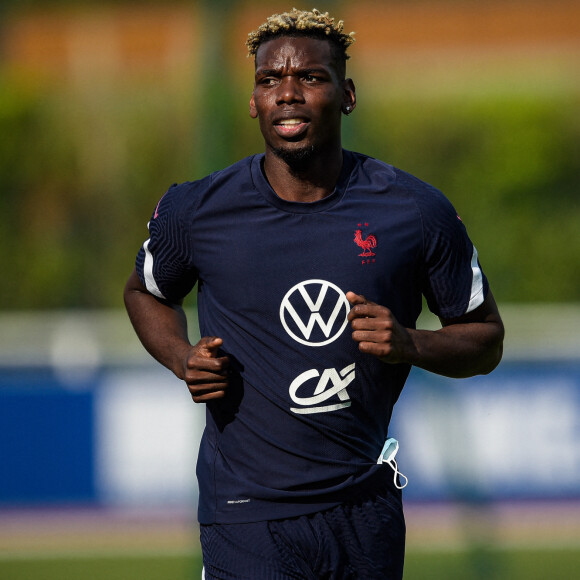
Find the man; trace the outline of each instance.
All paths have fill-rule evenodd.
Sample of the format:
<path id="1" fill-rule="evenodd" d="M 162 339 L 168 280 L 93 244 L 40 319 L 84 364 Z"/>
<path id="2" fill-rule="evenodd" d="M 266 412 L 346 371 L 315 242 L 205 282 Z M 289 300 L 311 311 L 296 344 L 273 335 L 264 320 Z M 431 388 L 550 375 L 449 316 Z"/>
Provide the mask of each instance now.
<path id="1" fill-rule="evenodd" d="M 271 17 L 249 37 L 248 46 L 255 59 L 255 85 L 250 101 L 250 116 L 258 119 L 266 150 L 200 180 L 171 187 L 158 204 L 149 225 L 150 236 L 138 254 L 137 265 L 125 288 L 125 302 L 135 330 L 148 351 L 186 383 L 195 403 L 206 403 L 207 419 L 197 467 L 200 492 L 199 517 L 206 578 L 265 579 L 344 578 L 393 579 L 402 577 L 405 529 L 398 474 L 387 432 L 392 411 L 412 364 L 442 375 L 461 377 L 490 372 L 500 361 L 504 328 L 476 252 L 453 208 L 440 192 L 408 174 L 369 157 L 341 149 L 341 116 L 350 114 L 356 106 L 355 86 L 345 75 L 346 50 L 353 40 L 327 13 L 294 11 Z M 200 341 L 191 346 L 181 302 L 197 282 Z M 443 324 L 438 331 L 414 330 L 423 295 Z"/>

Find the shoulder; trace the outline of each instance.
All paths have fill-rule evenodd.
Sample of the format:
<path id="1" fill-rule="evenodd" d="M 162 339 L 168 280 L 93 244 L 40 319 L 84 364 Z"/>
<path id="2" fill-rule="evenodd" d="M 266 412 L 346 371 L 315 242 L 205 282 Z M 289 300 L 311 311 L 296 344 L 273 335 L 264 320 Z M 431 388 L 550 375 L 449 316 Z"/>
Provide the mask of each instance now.
<path id="1" fill-rule="evenodd" d="M 452 203 L 441 190 L 429 183 L 401 169 L 394 167 L 393 170 L 396 176 L 396 180 L 394 188 L 399 191 L 401 195 L 407 197 L 414 205 L 421 216 L 422 221 L 426 224 L 432 223 L 437 224 L 442 221 L 449 221 L 454 222 L 459 221 L 457 213 Z"/>
<path id="2" fill-rule="evenodd" d="M 355 164 L 353 172 L 357 174 L 356 183 L 366 182 L 373 193 L 384 193 L 387 199 L 392 200 L 398 208 L 406 208 L 408 216 L 416 222 L 426 240 L 439 240 L 443 238 L 450 238 L 454 239 L 466 237 L 466 229 L 452 203 L 438 188 L 408 172 L 384 162 L 362 154 L 354 154 Z"/>
<path id="3" fill-rule="evenodd" d="M 442 205 L 447 207 L 451 205 L 442 192 L 434 186 L 395 166 L 370 156 L 351 152 L 353 166 L 351 179 L 355 186 L 371 186 L 374 192 L 379 193 L 388 191 L 392 195 L 398 195 L 414 202 L 423 209 L 431 205 Z"/>
<path id="4" fill-rule="evenodd" d="M 397 180 L 398 186 L 408 191 L 421 206 L 427 207 L 434 206 L 432 207 L 443 206 L 446 208 L 452 207 L 451 203 L 441 190 L 429 183 L 405 171 L 396 168 Z"/>
<path id="5" fill-rule="evenodd" d="M 364 154 L 353 152 L 347 152 L 348 160 L 352 166 L 351 173 L 350 186 L 355 187 L 359 190 L 367 191 L 371 193 L 379 193 L 391 189 L 396 182 L 397 177 L 395 168 L 389 164 Z"/>
<path id="6" fill-rule="evenodd" d="M 229 190 L 224 188 L 225 183 L 231 183 L 236 181 L 240 183 L 250 179 L 250 168 L 253 157 L 247 157 L 224 169 L 216 171 L 204 177 L 197 180 L 173 184 L 165 193 L 159 201 L 154 212 L 154 219 L 173 214 L 180 215 L 196 209 L 203 201 L 216 192 Z"/>

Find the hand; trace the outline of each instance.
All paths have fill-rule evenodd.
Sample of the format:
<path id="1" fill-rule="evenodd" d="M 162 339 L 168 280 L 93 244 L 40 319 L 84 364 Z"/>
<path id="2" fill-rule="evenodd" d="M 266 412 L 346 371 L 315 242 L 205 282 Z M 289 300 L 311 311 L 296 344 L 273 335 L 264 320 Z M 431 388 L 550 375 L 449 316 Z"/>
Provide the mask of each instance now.
<path id="1" fill-rule="evenodd" d="M 373 355 L 388 363 L 400 363 L 408 361 L 408 354 L 414 347 L 408 331 L 396 319 L 390 310 L 385 307 L 366 300 L 364 296 L 349 292 L 345 295 L 352 306 L 348 319 L 351 324 L 353 340 L 359 343 L 359 351 Z"/>
<path id="2" fill-rule="evenodd" d="M 217 357 L 218 349 L 223 345 L 223 339 L 216 337 L 203 337 L 197 344 L 190 349 L 184 362 L 184 379 L 194 402 L 201 403 L 224 397 L 228 386 L 228 374 L 229 360 L 227 356 Z"/>

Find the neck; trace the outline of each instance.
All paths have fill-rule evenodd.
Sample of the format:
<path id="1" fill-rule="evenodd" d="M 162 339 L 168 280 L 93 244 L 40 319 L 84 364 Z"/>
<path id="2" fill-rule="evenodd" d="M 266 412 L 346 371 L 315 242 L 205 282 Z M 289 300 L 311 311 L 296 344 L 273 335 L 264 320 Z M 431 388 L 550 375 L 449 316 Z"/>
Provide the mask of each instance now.
<path id="1" fill-rule="evenodd" d="M 334 190 L 342 168 L 342 147 L 338 147 L 336 150 L 322 154 L 315 154 L 311 157 L 295 161 L 282 159 L 280 155 L 268 148 L 265 153 L 264 164 L 264 171 L 267 179 L 276 194 L 281 198 L 289 201 L 304 202 L 313 202 L 321 200 L 331 194 Z"/>

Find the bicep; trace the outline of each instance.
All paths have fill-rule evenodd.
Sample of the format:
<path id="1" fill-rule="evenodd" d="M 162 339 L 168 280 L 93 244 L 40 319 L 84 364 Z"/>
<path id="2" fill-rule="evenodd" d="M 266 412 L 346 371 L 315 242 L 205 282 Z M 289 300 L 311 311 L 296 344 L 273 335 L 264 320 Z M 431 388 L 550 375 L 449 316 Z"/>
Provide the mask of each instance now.
<path id="1" fill-rule="evenodd" d="M 496 325 L 500 328 L 503 336 L 503 323 L 496 302 L 490 289 L 483 303 L 478 307 L 472 311 L 458 317 L 452 318 L 439 318 L 443 327 L 459 324 L 482 323 L 488 323 Z"/>
<path id="2" fill-rule="evenodd" d="M 183 299 L 177 300 L 170 302 L 166 300 L 162 300 L 152 294 L 142 282 L 137 272 L 136 268 L 134 268 L 129 277 L 125 286 L 124 293 L 125 301 L 130 300 L 131 296 L 149 296 L 159 302 L 167 304 L 172 304 L 176 306 L 181 306 L 183 303 Z"/>
<path id="3" fill-rule="evenodd" d="M 138 275 L 136 268 L 134 268 L 129 277 L 125 286 L 125 294 L 132 292 L 139 292 L 148 293 L 148 290 L 142 282 Z"/>

